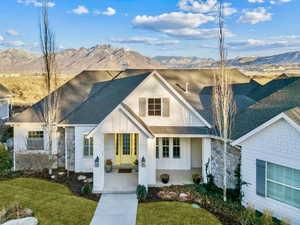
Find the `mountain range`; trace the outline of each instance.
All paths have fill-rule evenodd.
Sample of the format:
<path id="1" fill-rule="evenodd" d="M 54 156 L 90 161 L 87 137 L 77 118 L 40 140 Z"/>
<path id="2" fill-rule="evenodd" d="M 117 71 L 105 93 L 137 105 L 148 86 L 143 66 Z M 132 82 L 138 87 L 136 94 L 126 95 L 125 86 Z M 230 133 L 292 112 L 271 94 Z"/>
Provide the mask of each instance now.
<path id="1" fill-rule="evenodd" d="M 151 58 L 142 55 L 137 52 L 121 48 L 117 48 L 110 45 L 97 45 L 90 48 L 68 49 L 60 51 L 56 54 L 57 62 L 57 70 L 60 74 L 67 75 L 74 75 L 79 73 L 83 70 L 97 70 L 106 69 L 119 70 L 129 68 L 140 69 L 169 68 L 184 69 L 207 68 L 214 67 L 217 65 L 217 61 L 211 58 L 190 57 L 172 56 L 158 56 Z M 0 52 L 0 74 L 11 74 L 15 73 L 22 74 L 30 74 L 41 73 L 42 69 L 42 59 L 41 55 L 17 49 L 7 49 Z M 275 65 L 300 64 L 300 51 L 296 51 L 276 55 L 261 57 L 238 57 L 227 61 L 227 65 L 230 66 L 242 68 L 247 67 L 260 67 L 266 65 Z"/>
<path id="2" fill-rule="evenodd" d="M 142 68 L 148 69 L 157 68 L 163 68 L 160 63 L 148 57 L 146 57 L 136 52 L 121 48 L 116 48 L 109 45 L 98 45 L 90 48 L 68 49 L 60 51 L 56 54 L 57 70 L 59 74 L 70 75 L 74 75 L 79 73 L 84 70 L 97 70 L 106 69 L 119 70 L 127 68 L 137 69 Z M 40 73 L 42 70 L 42 59 L 41 55 L 27 52 L 23 50 L 15 49 L 8 49 L 0 52 L 0 73 L 12 73 L 29 74 Z"/>

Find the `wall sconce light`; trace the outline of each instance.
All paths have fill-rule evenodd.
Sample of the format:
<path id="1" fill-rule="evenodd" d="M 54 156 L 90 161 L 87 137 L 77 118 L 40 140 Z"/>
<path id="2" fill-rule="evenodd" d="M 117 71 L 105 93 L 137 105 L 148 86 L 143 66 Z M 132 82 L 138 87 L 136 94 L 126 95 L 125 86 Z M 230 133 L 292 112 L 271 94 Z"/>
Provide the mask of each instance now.
<path id="1" fill-rule="evenodd" d="M 146 160 L 144 156 L 143 156 L 141 160 L 141 165 L 142 167 L 146 167 Z"/>
<path id="2" fill-rule="evenodd" d="M 98 168 L 99 166 L 99 157 L 97 156 L 95 160 L 95 167 Z"/>

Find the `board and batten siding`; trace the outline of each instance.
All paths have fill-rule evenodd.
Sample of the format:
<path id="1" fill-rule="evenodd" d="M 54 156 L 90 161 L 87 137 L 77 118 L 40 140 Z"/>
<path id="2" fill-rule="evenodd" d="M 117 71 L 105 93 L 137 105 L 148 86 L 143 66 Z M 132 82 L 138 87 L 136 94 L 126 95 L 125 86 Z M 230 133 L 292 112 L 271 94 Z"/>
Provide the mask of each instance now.
<path id="1" fill-rule="evenodd" d="M 242 180 L 250 184 L 242 187 L 245 195 L 243 205 L 252 204 L 257 210 L 262 211 L 266 209 L 270 210 L 273 214 L 275 216 L 279 218 L 286 218 L 290 220 L 293 225 L 300 225 L 300 209 L 296 208 L 284 203 L 266 197 L 258 196 L 256 189 L 256 179 L 257 181 L 256 172 L 257 174 L 256 168 L 257 160 L 261 160 L 295 169 L 300 170 L 300 133 L 285 120 L 281 119 L 262 130 L 244 141 L 240 145 L 242 146 L 241 167 Z"/>
<path id="2" fill-rule="evenodd" d="M 190 170 L 191 168 L 191 139 L 189 138 L 180 138 L 180 158 L 173 158 L 173 143 L 171 138 L 170 137 L 169 153 L 169 157 L 167 158 L 163 158 L 162 155 L 162 146 L 160 146 L 160 155 L 159 159 L 156 160 L 157 164 L 157 169 L 162 170 Z"/>
<path id="3" fill-rule="evenodd" d="M 202 121 L 192 112 L 159 80 L 154 76 L 150 76 L 131 93 L 124 101 L 134 112 L 136 114 L 140 116 L 145 123 L 149 126 L 205 126 L 204 122 Z M 169 108 L 166 110 L 162 109 L 162 116 L 147 116 L 147 98 L 162 98 L 162 105 L 169 105 Z"/>
<path id="4" fill-rule="evenodd" d="M 77 126 L 75 128 L 75 172 L 81 172 L 88 173 L 93 172 L 93 156 L 87 157 L 88 156 L 84 156 L 84 150 L 83 152 L 84 144 L 84 135 L 86 135 L 95 127 Z"/>

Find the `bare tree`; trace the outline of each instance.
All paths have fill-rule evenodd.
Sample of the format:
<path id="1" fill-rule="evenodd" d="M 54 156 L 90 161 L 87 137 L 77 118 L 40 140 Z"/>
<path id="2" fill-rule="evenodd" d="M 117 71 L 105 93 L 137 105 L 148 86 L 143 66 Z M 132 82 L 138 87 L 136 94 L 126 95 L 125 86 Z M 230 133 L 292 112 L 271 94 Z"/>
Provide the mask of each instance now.
<path id="1" fill-rule="evenodd" d="M 227 161 L 226 157 L 227 155 L 228 145 L 233 124 L 233 121 L 236 108 L 231 84 L 232 84 L 229 71 L 226 67 L 226 52 L 224 44 L 225 42 L 224 17 L 224 6 L 222 0 L 219 3 L 219 15 L 218 13 L 219 25 L 218 41 L 219 49 L 219 63 L 217 71 L 214 74 L 214 82 L 215 82 L 213 90 L 212 99 L 214 113 L 214 118 L 216 126 L 221 138 L 222 137 L 223 149 L 224 172 L 223 177 L 223 195 L 224 201 L 227 201 Z"/>
<path id="2" fill-rule="evenodd" d="M 39 26 L 40 34 L 40 45 L 43 58 L 43 74 L 45 81 L 45 86 L 47 94 L 43 101 L 43 105 L 42 116 L 45 124 L 47 141 L 46 142 L 46 149 L 49 153 L 49 157 L 53 157 L 52 148 L 53 150 L 53 136 L 56 130 L 56 120 L 58 105 L 59 100 L 60 96 L 58 91 L 54 91 L 57 87 L 57 75 L 56 71 L 57 67 L 56 62 L 56 48 L 55 35 L 50 26 L 49 21 L 48 4 L 48 0 L 44 0 L 42 9 L 40 22 Z"/>

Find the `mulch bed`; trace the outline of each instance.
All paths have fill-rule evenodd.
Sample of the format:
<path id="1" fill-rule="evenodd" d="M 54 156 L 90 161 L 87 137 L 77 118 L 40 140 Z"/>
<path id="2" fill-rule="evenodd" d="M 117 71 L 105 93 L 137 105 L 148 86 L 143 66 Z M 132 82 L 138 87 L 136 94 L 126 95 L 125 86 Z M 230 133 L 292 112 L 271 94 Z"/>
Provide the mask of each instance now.
<path id="1" fill-rule="evenodd" d="M 215 212 L 215 211 L 212 205 L 206 204 L 201 204 L 201 208 L 203 208 L 214 215 L 221 221 L 223 225 L 241 225 L 239 222 L 235 221 L 228 215 L 224 213 L 223 214 L 221 213 Z M 178 199 L 170 200 L 161 199 L 158 195 L 159 192 L 162 191 L 162 188 L 156 187 L 150 187 L 148 190 L 148 195 L 146 200 L 142 202 L 149 203 L 153 202 L 170 201 L 179 201 Z M 191 200 L 187 200 L 183 202 L 190 203 L 195 203 L 195 202 Z M 176 189 L 176 186 L 172 187 Z M 181 188 L 180 186 L 177 187 Z"/>

